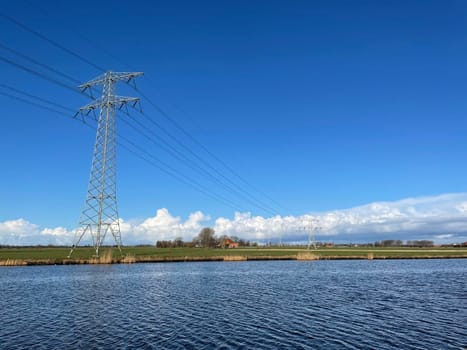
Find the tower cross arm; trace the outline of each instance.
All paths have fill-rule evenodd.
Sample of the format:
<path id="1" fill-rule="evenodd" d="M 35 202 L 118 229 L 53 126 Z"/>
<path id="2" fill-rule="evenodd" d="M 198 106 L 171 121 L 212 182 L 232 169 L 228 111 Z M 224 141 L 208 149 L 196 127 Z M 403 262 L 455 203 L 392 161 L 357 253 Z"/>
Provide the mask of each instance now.
<path id="1" fill-rule="evenodd" d="M 108 72 L 101 75 L 96 78 L 78 86 L 82 91 L 84 91 L 89 88 L 97 85 L 101 85 L 108 81 L 113 82 L 120 81 L 124 81 L 128 83 L 135 78 L 143 75 L 143 72 Z"/>
<path id="2" fill-rule="evenodd" d="M 140 99 L 136 97 L 114 96 L 110 96 L 110 98 L 96 100 L 84 106 L 79 109 L 80 112 L 87 111 L 91 111 L 101 107 L 110 107 L 108 106 L 115 107 L 120 109 L 126 104 L 130 104 L 134 108 Z"/>
<path id="3" fill-rule="evenodd" d="M 116 108 L 120 110 L 125 106 L 129 104 L 132 108 L 136 108 L 140 100 L 140 99 L 136 97 L 132 97 L 116 96 L 114 95 L 104 99 L 100 98 L 80 108 L 76 114 L 75 114 L 74 118 L 80 116 L 83 122 L 85 122 L 85 117 L 88 116 L 92 112 L 93 119 L 97 121 L 97 117 L 94 111 L 100 108 Z M 128 109 L 129 108 L 125 107 L 126 114 L 128 114 Z"/>

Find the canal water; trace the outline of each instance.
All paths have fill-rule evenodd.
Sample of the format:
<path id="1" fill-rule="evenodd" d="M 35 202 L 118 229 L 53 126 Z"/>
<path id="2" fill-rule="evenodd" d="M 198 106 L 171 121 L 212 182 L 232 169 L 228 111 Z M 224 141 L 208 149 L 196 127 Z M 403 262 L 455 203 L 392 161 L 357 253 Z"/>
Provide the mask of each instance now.
<path id="1" fill-rule="evenodd" d="M 172 263 L 159 264 L 7 267 L 0 268 L 0 349 L 296 349 L 467 349 L 467 260 L 448 260 L 296 261 Z"/>

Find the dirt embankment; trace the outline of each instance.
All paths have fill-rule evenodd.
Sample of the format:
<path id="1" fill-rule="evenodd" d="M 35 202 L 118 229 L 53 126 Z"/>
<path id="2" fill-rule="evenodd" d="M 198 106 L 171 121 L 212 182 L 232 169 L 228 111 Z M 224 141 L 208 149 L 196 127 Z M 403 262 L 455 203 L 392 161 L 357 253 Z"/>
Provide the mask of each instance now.
<path id="1" fill-rule="evenodd" d="M 433 256 L 418 256 L 414 255 L 408 256 L 387 256 L 375 255 L 371 253 L 360 256 L 322 256 L 310 252 L 306 252 L 295 255 L 279 256 L 249 256 L 237 255 L 215 256 L 209 256 L 205 257 L 201 256 L 181 256 L 175 257 L 141 256 L 127 255 L 123 257 L 116 258 L 109 255 L 104 255 L 98 258 L 80 259 L 70 259 L 66 258 L 60 259 L 8 259 L 0 260 L 0 266 L 23 266 L 46 265 L 72 265 L 95 264 L 121 264 L 144 263 L 192 262 L 224 261 L 228 262 L 256 261 L 273 260 L 290 260 L 305 261 L 328 260 L 370 260 L 393 259 L 448 259 L 467 258 L 465 255 Z"/>

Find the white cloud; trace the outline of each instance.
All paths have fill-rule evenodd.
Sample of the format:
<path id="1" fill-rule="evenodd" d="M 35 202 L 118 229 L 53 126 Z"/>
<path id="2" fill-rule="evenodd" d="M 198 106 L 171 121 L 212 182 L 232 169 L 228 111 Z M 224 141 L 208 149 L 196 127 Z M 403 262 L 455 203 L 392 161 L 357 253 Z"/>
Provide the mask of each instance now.
<path id="1" fill-rule="evenodd" d="M 19 237 L 23 237 L 28 236 L 31 232 L 35 232 L 38 230 L 38 226 L 31 223 L 23 219 L 18 219 L 16 220 L 12 220 L 0 222 L 0 233 L 6 233 L 15 235 Z"/>
<path id="2" fill-rule="evenodd" d="M 436 235 L 435 238 L 439 240 L 443 240 L 452 238 L 455 236 L 452 234 L 443 234 L 439 235 Z"/>
<path id="3" fill-rule="evenodd" d="M 291 241 L 302 241 L 306 239 L 306 233 L 297 229 L 301 226 L 305 226 L 310 219 L 318 220 L 321 229 L 316 232 L 318 239 L 325 240 L 348 241 L 371 241 L 389 238 L 398 238 L 403 240 L 414 239 L 432 239 L 439 242 L 450 241 L 467 241 L 467 192 L 427 197 L 410 198 L 392 202 L 377 202 L 348 209 L 296 216 L 265 218 L 258 216 L 253 216 L 248 213 L 236 214 L 233 219 L 220 218 L 216 219 L 215 228 L 218 233 L 238 236 L 253 240 L 269 239 L 274 241 L 280 238 Z"/>
<path id="4" fill-rule="evenodd" d="M 200 231 L 203 225 L 211 218 L 199 211 L 190 214 L 187 220 L 183 221 L 179 216 L 172 216 L 166 208 L 162 208 L 157 211 L 155 216 L 146 219 L 139 223 L 128 223 L 120 220 L 122 234 L 125 244 L 131 244 L 146 243 L 153 244 L 158 240 L 172 240 L 177 237 L 182 237 L 183 240 L 190 240 Z"/>
<path id="5" fill-rule="evenodd" d="M 43 235 L 62 236 L 67 236 L 69 233 L 67 229 L 63 227 L 58 227 L 54 228 L 47 228 L 43 229 L 40 233 Z"/>
<path id="6" fill-rule="evenodd" d="M 40 229 L 39 225 L 34 224 L 24 219 L 19 219 L 0 222 L 0 244 L 9 245 L 39 245 L 37 244 L 46 245 L 50 244 L 63 245 L 68 245 L 71 240 L 71 232 L 67 231 L 67 229 L 62 227 Z"/>
<path id="7" fill-rule="evenodd" d="M 317 219 L 321 228 L 316 234 L 318 240 L 344 242 L 369 242 L 382 239 L 431 239 L 441 243 L 467 241 L 467 192 L 426 197 L 411 198 L 390 202 L 377 202 L 348 209 L 308 214 L 300 216 L 278 216 L 270 217 L 254 216 L 249 213 L 235 213 L 233 218 L 218 217 L 212 224 L 210 217 L 200 211 L 191 214 L 184 220 L 178 216 L 174 216 L 165 208 L 157 210 L 155 216 L 139 221 L 126 221 L 120 218 L 123 244 L 153 244 L 158 240 L 171 240 L 179 236 L 186 240 L 191 240 L 203 226 L 212 225 L 217 233 L 235 236 L 254 241 L 276 241 L 280 239 L 291 242 L 306 241 L 307 233 L 297 228 L 307 225 L 309 219 Z M 23 219 L 0 222 L 0 244 L 18 245 L 35 244 L 71 244 L 73 232 L 63 227 L 42 228 Z M 89 238 L 84 238 L 84 242 L 90 242 Z M 107 236 L 107 243 L 111 239 Z"/>

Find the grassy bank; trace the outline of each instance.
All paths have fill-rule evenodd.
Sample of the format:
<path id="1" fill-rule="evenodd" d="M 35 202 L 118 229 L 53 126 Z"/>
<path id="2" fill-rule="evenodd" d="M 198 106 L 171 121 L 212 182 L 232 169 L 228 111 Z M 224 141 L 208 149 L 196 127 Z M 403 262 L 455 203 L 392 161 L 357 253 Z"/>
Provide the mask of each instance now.
<path id="1" fill-rule="evenodd" d="M 123 247 L 123 256 L 114 248 L 103 248 L 100 259 L 92 258 L 94 249 L 86 247 L 76 249 L 71 259 L 66 258 L 69 252 L 69 248 L 53 247 L 13 248 L 0 248 L 0 266 L 56 264 L 90 264 L 113 263 L 158 262 L 197 261 L 234 261 L 257 260 L 310 260 L 333 259 L 401 259 L 444 258 L 467 258 L 467 248 L 363 248 L 359 247 L 353 248 L 322 248 L 309 251 L 303 248 L 250 248 L 228 249 L 176 248 L 133 247 L 134 246 Z"/>

